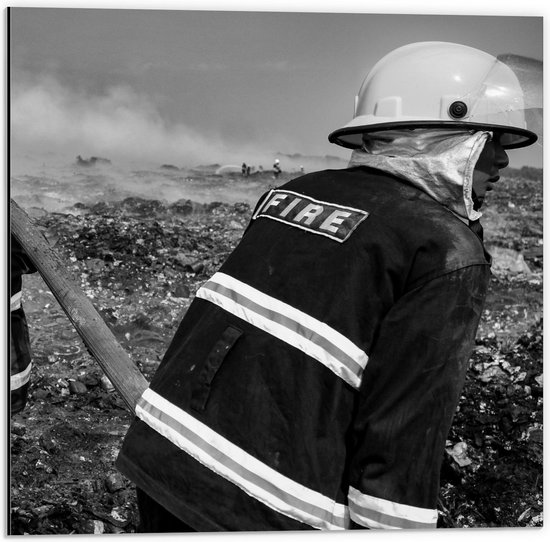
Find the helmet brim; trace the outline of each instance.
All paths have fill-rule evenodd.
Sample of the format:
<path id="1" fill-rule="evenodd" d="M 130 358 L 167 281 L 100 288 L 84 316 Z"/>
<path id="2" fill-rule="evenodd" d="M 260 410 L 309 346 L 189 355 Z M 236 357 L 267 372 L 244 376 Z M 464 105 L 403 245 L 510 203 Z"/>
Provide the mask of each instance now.
<path id="1" fill-rule="evenodd" d="M 533 132 L 525 129 L 499 125 L 485 124 L 470 122 L 444 121 L 437 120 L 429 121 L 412 121 L 407 121 L 385 122 L 380 124 L 356 125 L 351 125 L 353 121 L 347 125 L 330 133 L 327 139 L 332 143 L 351 149 L 356 149 L 361 148 L 363 143 L 362 138 L 363 134 L 385 130 L 400 129 L 431 128 L 456 129 L 464 128 L 470 130 L 484 130 L 501 133 L 501 146 L 506 149 L 513 149 L 526 147 L 536 142 L 539 137 Z"/>

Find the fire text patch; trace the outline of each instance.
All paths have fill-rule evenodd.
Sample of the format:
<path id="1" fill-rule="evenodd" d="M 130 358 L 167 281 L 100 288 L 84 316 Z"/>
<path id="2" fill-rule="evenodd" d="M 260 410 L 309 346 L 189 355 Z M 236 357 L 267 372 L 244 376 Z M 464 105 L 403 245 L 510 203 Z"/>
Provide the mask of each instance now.
<path id="1" fill-rule="evenodd" d="M 345 242 L 352 233 L 364 219 L 368 217 L 369 213 L 365 211 L 332 203 L 316 200 L 307 196 L 290 191 L 282 190 L 272 190 L 268 195 L 265 201 L 254 215 L 253 219 L 263 217 L 282 222 L 291 226 L 299 228 L 308 232 L 325 236 L 339 242 Z"/>

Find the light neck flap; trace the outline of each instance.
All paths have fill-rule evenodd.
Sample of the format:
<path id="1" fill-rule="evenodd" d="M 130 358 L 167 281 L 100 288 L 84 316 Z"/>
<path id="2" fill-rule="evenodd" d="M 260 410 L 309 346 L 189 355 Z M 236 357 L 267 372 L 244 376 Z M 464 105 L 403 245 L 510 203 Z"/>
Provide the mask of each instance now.
<path id="1" fill-rule="evenodd" d="M 365 134 L 362 148 L 353 150 L 348 167 L 363 166 L 372 167 L 387 172 L 407 181 L 420 189 L 451 211 L 464 222 L 478 220 L 483 214 L 474 209 L 472 196 L 473 174 L 475 166 L 486 143 L 492 136 L 492 132 L 480 131 L 429 129 L 401 130 L 389 130 Z"/>

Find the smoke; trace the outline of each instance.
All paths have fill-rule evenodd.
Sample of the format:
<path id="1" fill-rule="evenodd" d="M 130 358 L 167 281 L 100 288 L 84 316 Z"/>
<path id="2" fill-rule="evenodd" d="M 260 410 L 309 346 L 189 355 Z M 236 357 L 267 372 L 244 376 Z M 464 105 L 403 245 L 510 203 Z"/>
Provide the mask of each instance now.
<path id="1" fill-rule="evenodd" d="M 174 123 L 162 118 L 156 105 L 150 97 L 140 93 L 128 86 L 113 86 L 101 93 L 95 94 L 61 85 L 53 76 L 43 76 L 18 84 L 12 84 L 10 109 L 11 117 L 11 149 L 14 156 L 36 157 L 41 156 L 73 158 L 77 155 L 105 157 L 114 162 L 121 161 L 142 164 L 154 164 L 169 163 L 180 167 L 211 163 L 240 163 L 243 156 L 258 163 L 269 163 L 273 157 L 273 148 L 268 152 L 250 145 L 239 145 L 236 149 L 218 136 L 198 132 L 181 123 Z"/>

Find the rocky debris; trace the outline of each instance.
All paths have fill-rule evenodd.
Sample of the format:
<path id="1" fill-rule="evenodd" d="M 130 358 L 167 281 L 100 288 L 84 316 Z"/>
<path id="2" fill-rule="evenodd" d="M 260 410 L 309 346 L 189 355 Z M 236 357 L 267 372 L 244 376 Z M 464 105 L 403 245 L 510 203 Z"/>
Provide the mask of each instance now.
<path id="1" fill-rule="evenodd" d="M 459 443 L 453 448 L 448 448 L 442 471 L 442 479 L 440 527 L 453 527 L 540 526 L 542 521 L 542 367 L 542 338 L 543 322 L 541 318 L 511 345 L 504 345 L 493 338 L 478 339 L 464 389 L 449 437 L 450 442 Z M 444 509 L 454 510 L 453 504 L 461 500 L 460 513 L 445 514 Z M 530 510 L 522 515 L 517 513 L 517 509 Z"/>
<path id="2" fill-rule="evenodd" d="M 47 430 L 42 434 L 41 434 L 39 438 L 39 442 L 42 447 L 46 451 L 51 454 L 57 452 L 59 449 L 59 443 L 51 433 Z"/>
<path id="3" fill-rule="evenodd" d="M 60 307 L 38 275 L 25 276 L 24 301 L 29 323 L 34 362 L 30 397 L 28 407 L 11 422 L 11 529 L 14 534 L 133 533 L 138 528 L 134 486 L 113 469 L 120 444 L 131 419 L 120 398 L 78 337 Z M 57 240 L 56 251 L 67 264 L 67 271 L 86 293 L 120 342 L 148 379 L 153 374 L 174 332 L 200 283 L 221 264 L 238 241 L 250 218 L 251 208 L 244 204 L 231 205 L 218 203 L 203 205 L 182 200 L 170 206 L 161 202 L 128 198 L 118 204 L 81 205 L 78 214 L 47 213 L 36 217 L 40 226 Z M 54 506 L 45 514 L 33 514 L 32 508 Z M 230 229 L 225 226 L 230 222 L 242 225 Z"/>
<path id="4" fill-rule="evenodd" d="M 80 532 L 84 534 L 105 534 L 105 525 L 103 521 L 90 519 L 84 519 L 80 524 Z"/>
<path id="5" fill-rule="evenodd" d="M 498 366 L 493 365 L 484 370 L 479 376 L 479 380 L 486 383 L 491 382 L 505 382 L 509 378 L 505 371 Z"/>
<path id="6" fill-rule="evenodd" d="M 172 295 L 177 298 L 189 298 L 191 294 L 190 290 L 188 286 L 184 284 L 178 284 L 175 289 Z"/>
<path id="7" fill-rule="evenodd" d="M 502 278 L 522 274 L 528 277 L 532 276 L 532 271 L 521 253 L 513 249 L 487 245 L 487 249 L 493 258 L 491 270 L 493 274 Z M 542 253 L 532 249 L 528 253 L 529 256 L 536 257 L 542 256 Z"/>
<path id="8" fill-rule="evenodd" d="M 27 432 L 26 427 L 22 424 L 17 422 L 13 422 L 11 425 L 11 432 L 15 435 L 22 436 Z"/>
<path id="9" fill-rule="evenodd" d="M 88 390 L 87 386 L 82 382 L 78 380 L 73 380 L 71 379 L 68 386 L 70 393 L 77 394 L 86 394 Z"/>
<path id="10" fill-rule="evenodd" d="M 84 159 L 79 154 L 76 158 L 76 165 L 83 167 L 88 167 L 93 166 L 99 164 L 111 164 L 111 161 L 109 159 L 93 156 L 88 159 Z"/>
<path id="11" fill-rule="evenodd" d="M 90 207 L 80 206 L 88 212 L 77 215 L 50 214 L 39 220 L 39 224 L 58 240 L 58 249 L 86 291 L 90 291 L 91 279 L 100 281 L 99 297 L 108 292 L 124 294 L 126 299 L 139 292 L 142 299 L 151 295 L 189 299 L 196 289 L 196 285 L 220 266 L 240 237 L 250 218 L 251 210 L 247 204 L 224 204 L 217 202 L 203 205 L 183 200 L 167 205 L 158 201 L 132 197 L 115 204 L 97 203 Z M 117 321 L 116 307 L 100 307 L 107 320 Z"/>
<path id="12" fill-rule="evenodd" d="M 520 170 L 510 170 L 509 175 L 503 175 L 493 191 L 488 194 L 483 212 L 482 222 L 485 230 L 485 243 L 492 248 L 497 247 L 504 249 L 511 249 L 522 255 L 532 273 L 539 273 L 542 269 L 543 200 L 542 181 L 542 173 L 539 169 L 537 175 L 522 176 Z"/>
<path id="13" fill-rule="evenodd" d="M 464 467 L 469 465 L 472 463 L 471 459 L 467 455 L 467 444 L 463 442 L 457 442 L 454 446 L 446 448 L 446 451 L 452 458 L 460 467 Z"/>
<path id="14" fill-rule="evenodd" d="M 124 477 L 118 472 L 113 472 L 108 475 L 105 480 L 105 484 L 107 489 L 111 494 L 117 491 L 126 487 L 126 482 Z"/>
<path id="15" fill-rule="evenodd" d="M 106 375 L 102 375 L 100 380 L 100 384 L 102 389 L 108 392 L 111 392 L 115 390 L 114 386 L 110 380 Z"/>

